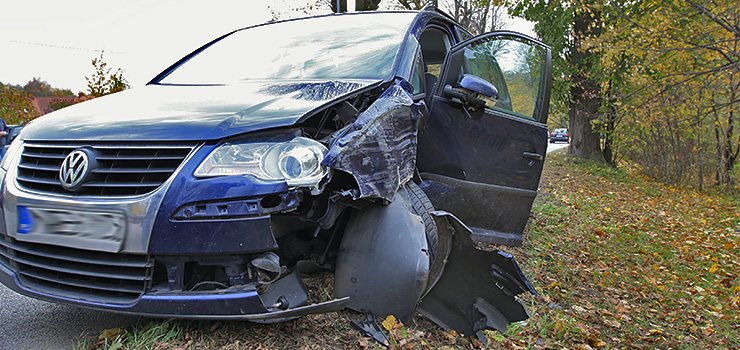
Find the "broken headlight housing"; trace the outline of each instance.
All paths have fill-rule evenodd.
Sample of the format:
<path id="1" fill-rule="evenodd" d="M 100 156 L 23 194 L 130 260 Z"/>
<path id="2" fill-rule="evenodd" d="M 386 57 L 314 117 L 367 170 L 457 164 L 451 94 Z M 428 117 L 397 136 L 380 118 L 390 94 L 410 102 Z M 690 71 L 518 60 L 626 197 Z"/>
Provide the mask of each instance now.
<path id="1" fill-rule="evenodd" d="M 212 151 L 193 173 L 195 177 L 207 177 L 231 175 L 251 175 L 263 180 L 284 180 L 290 187 L 316 187 L 328 172 L 328 168 L 320 164 L 328 150 L 324 145 L 314 140 L 303 137 L 296 137 L 288 141 L 269 141 L 257 142 L 244 140 L 225 142 Z"/>

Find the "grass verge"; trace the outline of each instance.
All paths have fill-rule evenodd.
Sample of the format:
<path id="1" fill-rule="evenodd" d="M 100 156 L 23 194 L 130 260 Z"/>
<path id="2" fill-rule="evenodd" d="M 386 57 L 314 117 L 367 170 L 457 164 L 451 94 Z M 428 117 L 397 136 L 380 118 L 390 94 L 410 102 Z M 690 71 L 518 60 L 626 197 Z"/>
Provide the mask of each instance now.
<path id="1" fill-rule="evenodd" d="M 510 348 L 627 349 L 693 349 L 740 348 L 740 275 L 740 210 L 737 197 L 705 194 L 653 182 L 627 167 L 615 168 L 561 155 L 549 156 L 524 246 L 514 250 L 529 277 L 542 293 L 537 297 L 529 297 L 530 311 L 535 315 L 526 326 L 510 328 L 504 343 Z"/>

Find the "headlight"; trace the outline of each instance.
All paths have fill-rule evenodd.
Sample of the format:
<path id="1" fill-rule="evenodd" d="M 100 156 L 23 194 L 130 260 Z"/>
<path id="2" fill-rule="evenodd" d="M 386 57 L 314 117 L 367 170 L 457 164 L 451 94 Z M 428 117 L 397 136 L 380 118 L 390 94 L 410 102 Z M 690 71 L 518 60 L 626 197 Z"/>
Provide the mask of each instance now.
<path id="1" fill-rule="evenodd" d="M 0 164 L 0 168 L 7 171 L 9 166 L 11 162 L 15 159 L 22 148 L 22 141 L 17 137 L 11 144 L 6 151 L 5 155 L 4 155 Z"/>
<path id="2" fill-rule="evenodd" d="M 285 180 L 289 186 L 316 186 L 327 173 L 328 169 L 320 164 L 328 149 L 317 141 L 302 137 L 297 137 L 287 142 L 226 142 L 215 149 L 199 166 L 193 174 L 197 177 L 207 177 L 227 175 L 243 175 L 248 174 L 264 180 Z"/>

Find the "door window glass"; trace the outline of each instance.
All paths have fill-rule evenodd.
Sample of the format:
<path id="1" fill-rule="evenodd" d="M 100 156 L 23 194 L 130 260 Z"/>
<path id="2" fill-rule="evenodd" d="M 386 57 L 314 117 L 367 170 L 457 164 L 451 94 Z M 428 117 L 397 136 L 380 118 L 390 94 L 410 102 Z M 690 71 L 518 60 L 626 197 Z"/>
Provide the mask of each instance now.
<path id="1" fill-rule="evenodd" d="M 413 87 L 413 95 L 419 94 L 424 92 L 424 68 L 421 62 L 421 57 L 416 57 L 414 68 L 414 72 L 411 77 L 412 79 L 411 84 Z"/>
<path id="2" fill-rule="evenodd" d="M 545 70 L 544 65 L 546 61 L 546 49 L 524 38 L 502 35 L 504 36 L 489 37 L 465 47 L 462 73 L 471 74 L 484 79 L 493 84 L 499 90 L 499 96 L 494 109 L 511 112 L 518 116 L 533 119 L 536 112 L 536 107 L 541 105 L 541 92 Z"/>
<path id="3" fill-rule="evenodd" d="M 436 78 L 440 75 L 442 65 L 451 45 L 449 37 L 447 33 L 441 29 L 436 27 L 428 28 L 420 37 L 419 40 L 421 46 L 424 64 L 425 64 L 425 73 L 432 75 Z"/>

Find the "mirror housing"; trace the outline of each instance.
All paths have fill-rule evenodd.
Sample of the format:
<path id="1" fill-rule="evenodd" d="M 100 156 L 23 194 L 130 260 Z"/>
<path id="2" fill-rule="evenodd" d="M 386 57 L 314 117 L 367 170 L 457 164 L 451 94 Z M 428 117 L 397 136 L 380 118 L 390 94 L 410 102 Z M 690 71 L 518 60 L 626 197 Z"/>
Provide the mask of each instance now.
<path id="1" fill-rule="evenodd" d="M 467 106 L 482 107 L 486 107 L 490 108 L 494 106 L 498 97 L 498 89 L 491 83 L 479 77 L 469 74 L 464 74 L 457 84 L 457 87 L 453 87 L 449 84 L 445 86 L 443 91 L 445 96 L 459 99 Z"/>
<path id="2" fill-rule="evenodd" d="M 498 97 L 498 89 L 494 85 L 487 81 L 479 77 L 469 74 L 464 74 L 461 78 L 458 84 L 458 87 L 471 91 L 483 96 L 496 100 Z"/>

